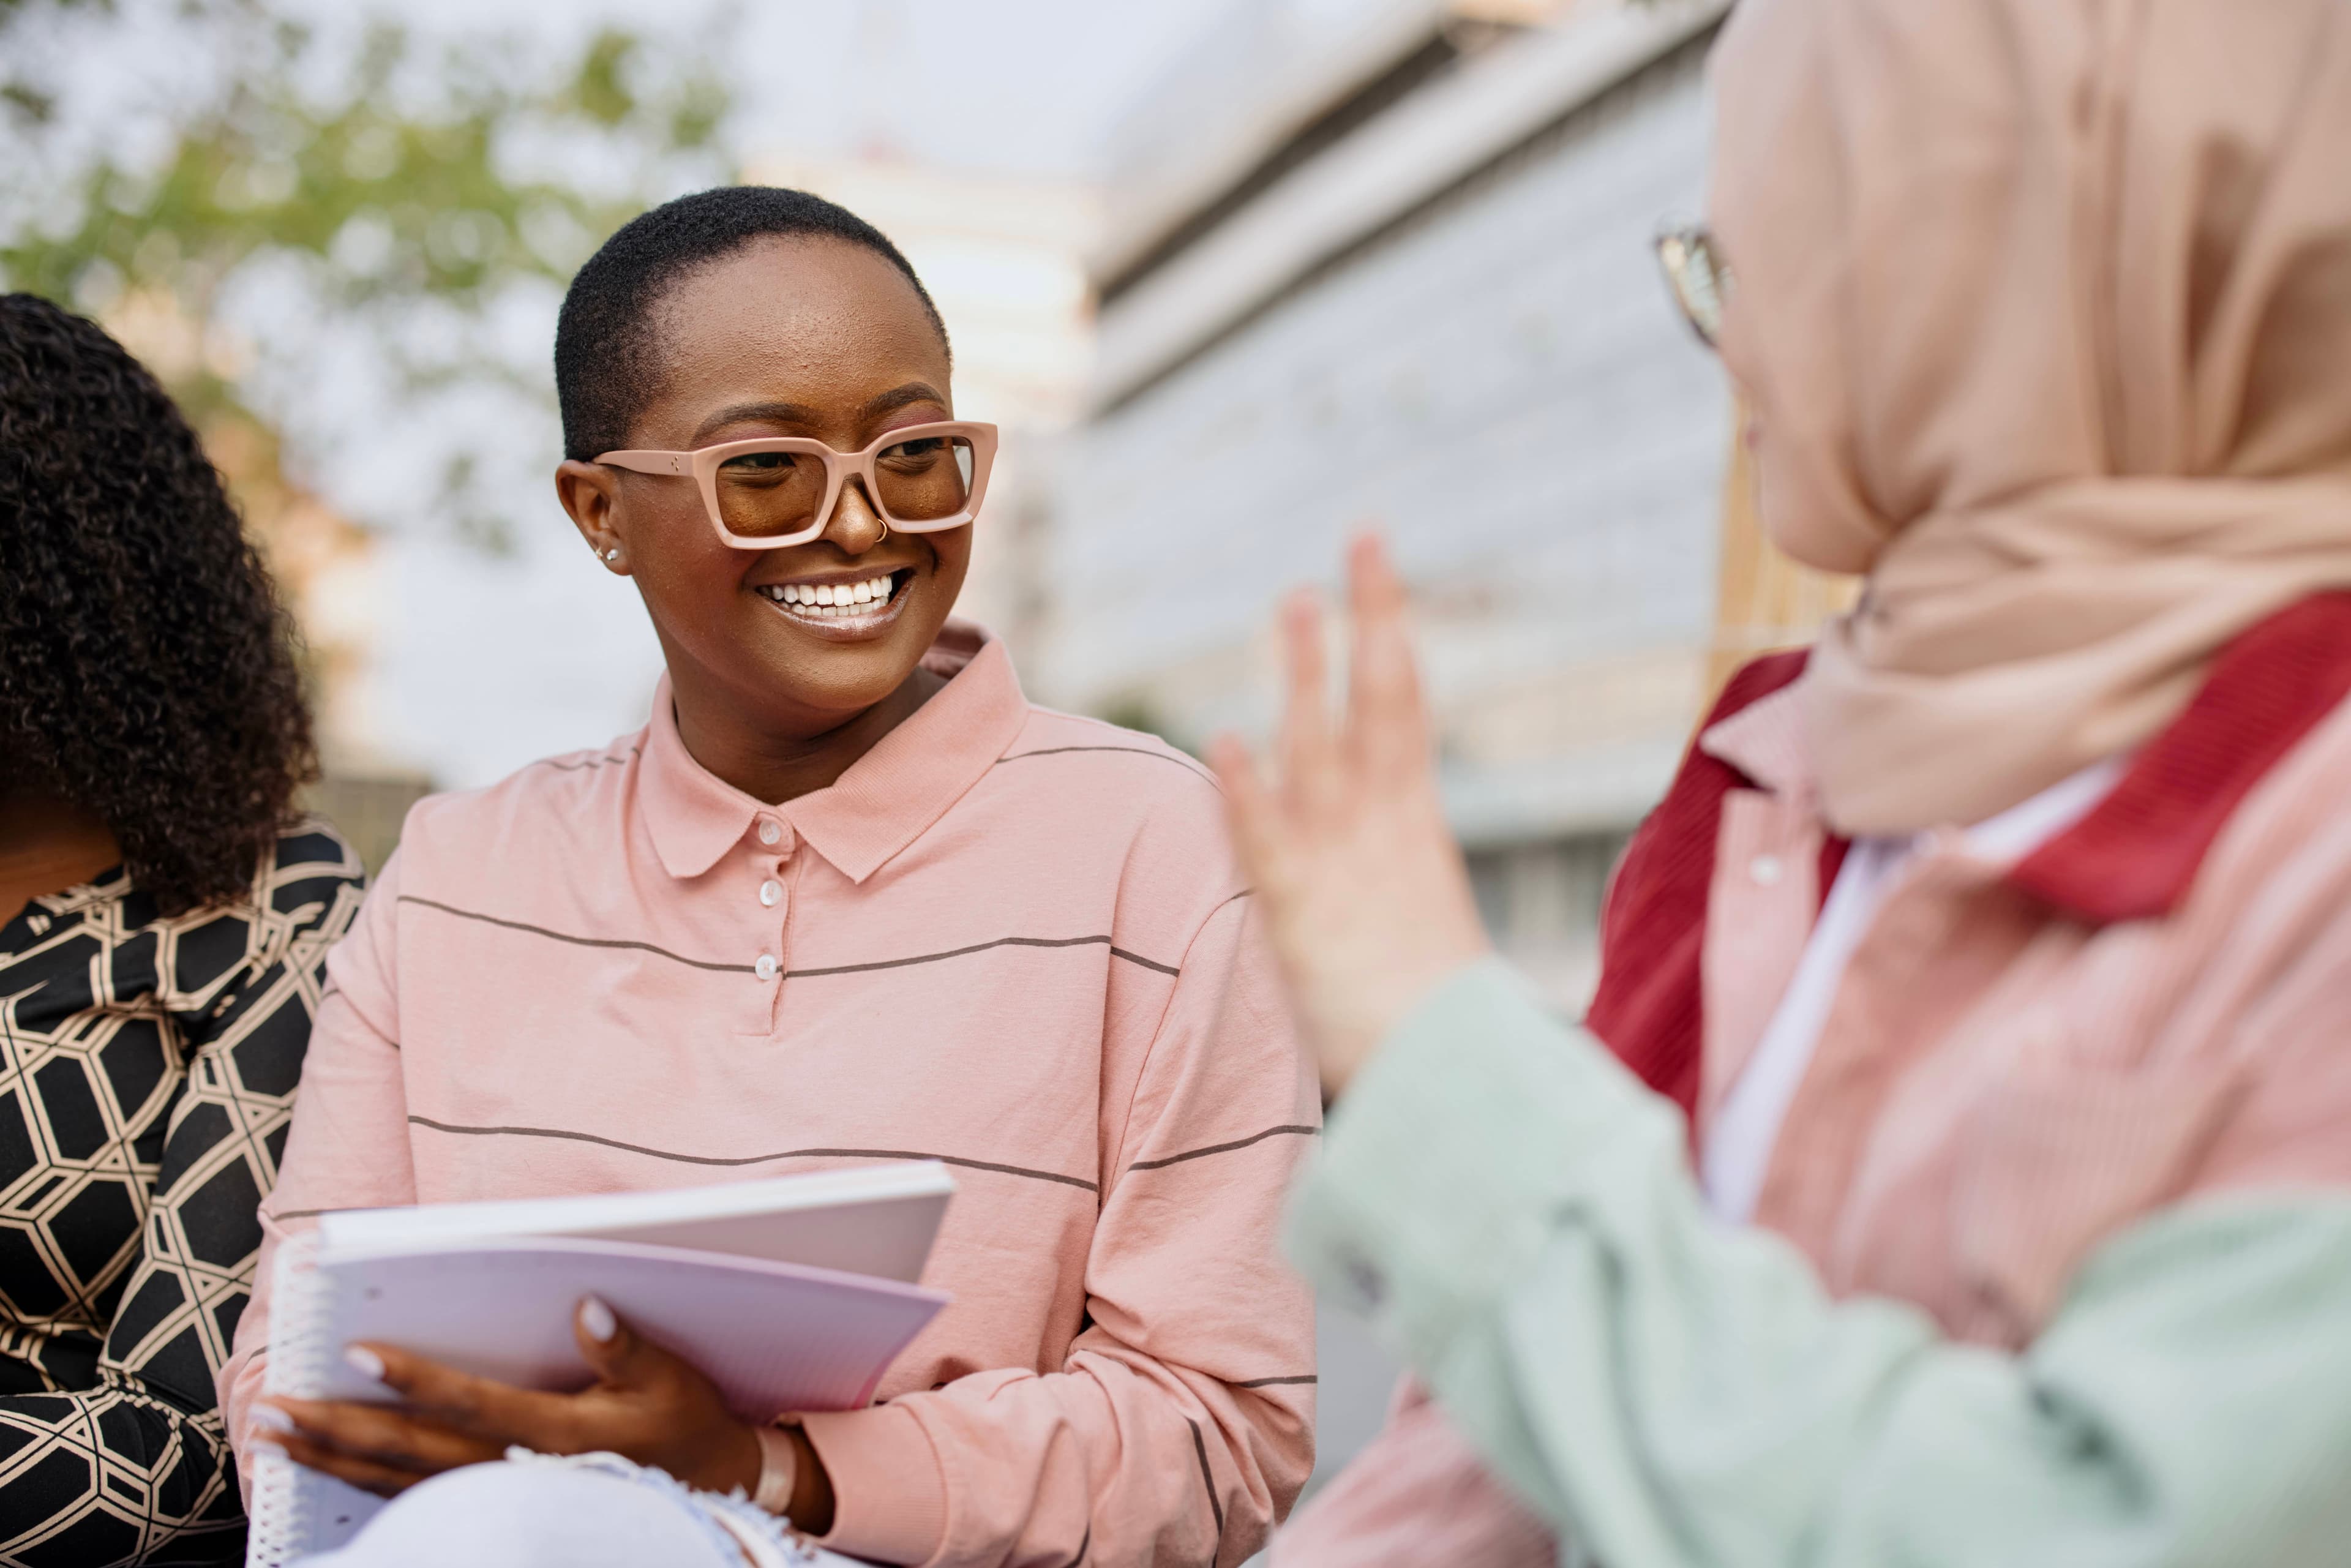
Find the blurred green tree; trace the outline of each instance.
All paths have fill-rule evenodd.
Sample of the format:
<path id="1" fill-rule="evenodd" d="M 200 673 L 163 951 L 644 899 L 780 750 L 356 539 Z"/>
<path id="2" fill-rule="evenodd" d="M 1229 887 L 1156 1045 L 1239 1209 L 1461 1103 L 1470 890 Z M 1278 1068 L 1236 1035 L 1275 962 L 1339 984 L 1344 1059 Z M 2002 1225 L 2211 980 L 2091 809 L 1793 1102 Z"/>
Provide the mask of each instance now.
<path id="1" fill-rule="evenodd" d="M 627 32 L 601 30 L 552 71 L 518 38 L 444 39 L 430 47 L 390 23 L 330 40 L 276 0 L 0 0 L 0 136 L 15 150 L 0 158 L 0 284 L 52 297 L 97 316 L 146 358 L 191 414 L 254 517 L 323 455 L 284 456 L 269 399 L 308 396 L 315 375 L 283 374 L 309 344 L 258 342 L 231 308 L 239 285 L 297 286 L 340 324 L 361 323 L 399 392 L 416 400 L 486 383 L 549 398 L 543 352 L 525 362 L 496 350 L 496 313 L 517 285 L 559 286 L 602 237 L 646 203 L 682 186 L 731 176 L 719 138 L 729 96 L 697 52 L 654 49 Z M 75 136 L 72 60 L 201 37 L 215 68 L 178 100 L 159 107 L 162 137 Z M 435 514 L 486 548 L 506 549 L 512 536 L 485 456 L 497 431 L 460 432 L 439 452 Z"/>

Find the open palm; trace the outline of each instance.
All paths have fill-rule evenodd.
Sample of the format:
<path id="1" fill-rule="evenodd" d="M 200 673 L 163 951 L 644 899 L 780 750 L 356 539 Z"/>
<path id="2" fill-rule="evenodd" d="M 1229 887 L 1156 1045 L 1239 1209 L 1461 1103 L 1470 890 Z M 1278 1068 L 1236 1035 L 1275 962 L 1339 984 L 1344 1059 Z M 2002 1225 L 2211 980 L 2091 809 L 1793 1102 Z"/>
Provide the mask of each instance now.
<path id="1" fill-rule="evenodd" d="M 1434 769 L 1428 722 L 1405 619 L 1405 590 L 1379 540 L 1366 537 L 1352 549 L 1348 567 L 1353 637 L 1344 721 L 1334 730 L 1330 717 L 1320 605 L 1311 593 L 1294 596 L 1282 610 L 1288 674 L 1286 710 L 1278 744 L 1279 779 L 1265 779 L 1238 740 L 1220 739 L 1211 758 L 1226 787 L 1235 834 L 1327 1092 L 1336 1094 L 1392 1029 L 1448 974 L 1489 951 L 1459 850 L 1445 821 Z"/>

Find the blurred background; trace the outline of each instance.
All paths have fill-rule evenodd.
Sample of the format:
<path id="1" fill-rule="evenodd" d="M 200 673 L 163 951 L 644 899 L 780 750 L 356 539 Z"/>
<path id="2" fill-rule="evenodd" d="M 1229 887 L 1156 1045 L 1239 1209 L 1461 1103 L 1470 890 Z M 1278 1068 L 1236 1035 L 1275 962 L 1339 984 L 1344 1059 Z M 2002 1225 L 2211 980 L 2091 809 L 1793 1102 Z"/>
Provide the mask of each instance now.
<path id="1" fill-rule="evenodd" d="M 1705 53 L 1729 0 L 0 0 L 0 279 L 94 315 L 158 371 L 196 419 L 303 622 L 326 747 L 319 802 L 379 864 L 419 793 L 483 784 L 537 757 L 595 745 L 643 723 L 659 655 L 630 586 L 597 569 L 556 505 L 549 477 L 560 450 L 548 361 L 563 284 L 607 232 L 653 201 L 733 179 L 799 185 L 839 200 L 893 236 L 928 282 L 955 338 L 958 413 L 1002 424 L 1005 448 L 963 608 L 1009 641 L 1032 697 L 1200 745 L 1222 727 L 1260 732 L 1273 716 L 1269 611 L 1288 586 L 1328 578 L 1355 527 L 1385 527 L 1412 580 L 1438 713 L 1448 798 L 1497 939 L 1572 1011 L 1590 987 L 1604 879 L 1632 825 L 1659 793 L 1710 689 L 1743 657 L 1803 637 L 1851 589 L 1793 569 L 1755 532 L 1729 387 L 1668 302 L 1650 246 L 1660 225 L 1703 209 Z M 1322 1474 L 1376 1427 L 1391 1367 L 1359 1327 L 1325 1314 Z"/>

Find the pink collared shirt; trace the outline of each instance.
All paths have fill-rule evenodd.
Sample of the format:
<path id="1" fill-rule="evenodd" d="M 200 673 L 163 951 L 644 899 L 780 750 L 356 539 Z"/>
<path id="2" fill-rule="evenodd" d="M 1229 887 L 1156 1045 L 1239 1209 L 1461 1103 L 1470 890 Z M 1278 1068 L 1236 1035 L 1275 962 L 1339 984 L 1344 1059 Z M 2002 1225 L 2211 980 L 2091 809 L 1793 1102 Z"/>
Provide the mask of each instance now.
<path id="1" fill-rule="evenodd" d="M 949 683 L 830 788 L 771 808 L 723 784 L 684 751 L 664 685 L 647 728 L 602 750 L 536 763 L 493 788 L 420 803 L 350 938 L 335 950 L 278 1184 L 263 1209 L 268 1241 L 221 1390 L 240 1452 L 266 1355 L 269 1257 L 281 1239 L 328 1208 L 679 1186 L 896 1157 L 945 1159 L 961 1184 L 925 1280 L 956 1300 L 891 1371 L 873 1408 L 808 1419 L 839 1498 L 831 1546 L 891 1563 L 1238 1563 L 1285 1511 L 1311 1468 L 1313 1341 L 1310 1296 L 1275 1252 L 1283 1189 L 1319 1124 L 1319 1104 L 1225 843 L 1217 788 L 1197 763 L 1152 738 L 1029 706 L 1000 645 L 952 624 L 931 657 Z"/>

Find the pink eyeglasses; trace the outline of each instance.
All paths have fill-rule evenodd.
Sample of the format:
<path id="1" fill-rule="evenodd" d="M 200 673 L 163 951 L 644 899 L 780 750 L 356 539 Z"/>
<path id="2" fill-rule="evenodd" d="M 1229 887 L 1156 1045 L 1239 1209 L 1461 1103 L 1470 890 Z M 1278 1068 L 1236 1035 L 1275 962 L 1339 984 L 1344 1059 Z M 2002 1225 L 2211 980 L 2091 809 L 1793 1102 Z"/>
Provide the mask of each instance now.
<path id="1" fill-rule="evenodd" d="M 844 453 L 813 438 L 771 437 L 728 442 L 687 452 L 630 450 L 604 453 L 598 463 L 644 474 L 694 477 L 700 488 L 709 517 L 724 543 L 736 549 L 764 549 L 808 543 L 823 534 L 848 480 L 857 478 L 882 519 L 893 530 L 913 533 L 947 530 L 971 522 L 980 509 L 998 443 L 998 426 L 977 422 L 940 422 L 889 431 L 862 452 Z"/>

